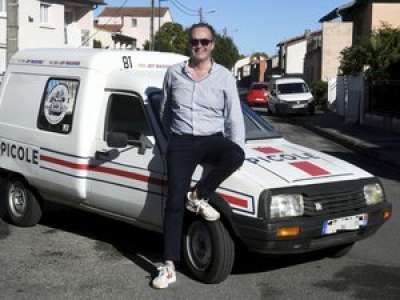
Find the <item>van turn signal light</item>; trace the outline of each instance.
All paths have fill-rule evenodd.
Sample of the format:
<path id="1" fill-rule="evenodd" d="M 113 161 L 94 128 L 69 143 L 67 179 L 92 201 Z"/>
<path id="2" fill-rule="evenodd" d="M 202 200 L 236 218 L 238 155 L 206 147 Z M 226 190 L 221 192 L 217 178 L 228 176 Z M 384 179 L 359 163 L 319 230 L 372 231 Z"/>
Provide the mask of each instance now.
<path id="1" fill-rule="evenodd" d="M 294 227 L 282 227 L 277 230 L 277 237 L 287 237 L 296 236 L 300 234 L 300 227 L 296 226 Z"/>
<path id="2" fill-rule="evenodd" d="M 383 216 L 385 221 L 387 221 L 391 216 L 391 210 L 387 209 L 385 209 L 384 212 Z"/>

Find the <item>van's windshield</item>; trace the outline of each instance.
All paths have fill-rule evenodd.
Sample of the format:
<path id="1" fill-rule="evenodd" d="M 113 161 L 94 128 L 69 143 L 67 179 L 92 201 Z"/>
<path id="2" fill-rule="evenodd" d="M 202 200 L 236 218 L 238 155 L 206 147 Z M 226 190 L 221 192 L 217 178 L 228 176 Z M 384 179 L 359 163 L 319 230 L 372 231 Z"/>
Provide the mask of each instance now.
<path id="1" fill-rule="evenodd" d="M 271 124 L 270 124 L 263 118 L 256 113 L 246 104 L 242 101 L 242 109 L 244 117 L 245 129 L 246 140 L 254 140 L 274 138 L 280 137 L 280 135 L 274 128 Z M 148 95 L 150 106 L 154 113 L 160 126 L 162 126 L 159 117 L 160 105 L 161 97 L 161 92 L 153 92 Z M 148 108 L 148 106 L 145 107 Z"/>
<path id="2" fill-rule="evenodd" d="M 301 93 L 305 93 L 309 92 L 309 90 L 305 83 L 283 83 L 277 85 L 277 90 L 278 94 L 288 94 Z"/>

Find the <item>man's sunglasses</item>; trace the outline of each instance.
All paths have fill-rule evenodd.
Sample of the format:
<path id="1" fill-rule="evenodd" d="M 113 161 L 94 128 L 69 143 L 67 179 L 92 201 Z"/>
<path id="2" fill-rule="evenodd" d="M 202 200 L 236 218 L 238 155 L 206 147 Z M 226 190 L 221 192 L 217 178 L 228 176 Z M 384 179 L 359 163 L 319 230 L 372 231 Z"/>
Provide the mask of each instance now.
<path id="1" fill-rule="evenodd" d="M 207 46 L 213 41 L 209 39 L 191 39 L 190 42 L 191 45 L 194 46 L 198 46 L 200 44 L 203 46 Z"/>

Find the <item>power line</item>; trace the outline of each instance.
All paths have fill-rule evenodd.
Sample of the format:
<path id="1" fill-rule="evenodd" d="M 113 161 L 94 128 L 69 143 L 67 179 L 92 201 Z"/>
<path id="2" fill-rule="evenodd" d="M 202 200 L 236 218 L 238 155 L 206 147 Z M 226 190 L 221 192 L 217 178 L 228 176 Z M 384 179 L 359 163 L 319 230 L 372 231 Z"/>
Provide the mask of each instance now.
<path id="1" fill-rule="evenodd" d="M 198 10 L 197 9 L 193 9 L 189 8 L 183 4 L 178 0 L 172 0 L 174 1 L 182 7 L 188 11 L 196 12 L 197 14 Z"/>
<path id="2" fill-rule="evenodd" d="M 169 0 L 169 2 L 171 2 L 178 10 L 184 14 L 188 15 L 189 16 L 197 16 L 200 14 L 196 13 L 196 14 L 189 13 L 182 8 L 178 5 L 177 4 L 174 0 Z"/>
<path id="3" fill-rule="evenodd" d="M 84 41 L 81 44 L 78 48 L 81 48 L 84 44 L 88 42 L 92 39 L 98 34 L 100 30 L 98 28 L 95 32 Z M 129 0 L 123 0 L 122 4 L 119 6 L 117 11 L 118 13 L 124 8 L 128 1 Z M 106 23 L 102 24 L 103 25 L 108 25 L 114 17 L 112 16 L 110 16 Z"/>

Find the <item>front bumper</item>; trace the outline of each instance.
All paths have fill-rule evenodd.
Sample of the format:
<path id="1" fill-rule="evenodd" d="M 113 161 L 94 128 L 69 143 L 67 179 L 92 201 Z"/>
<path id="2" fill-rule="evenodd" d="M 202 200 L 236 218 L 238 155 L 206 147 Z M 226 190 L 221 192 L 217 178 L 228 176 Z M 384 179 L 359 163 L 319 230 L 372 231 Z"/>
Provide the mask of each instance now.
<path id="1" fill-rule="evenodd" d="M 282 102 L 278 102 L 280 103 L 276 103 L 276 110 L 280 113 L 286 114 L 293 113 L 305 113 L 309 111 L 310 109 L 311 103 L 302 103 L 296 104 L 298 103 Z"/>
<path id="2" fill-rule="evenodd" d="M 353 214 L 368 213 L 368 224 L 357 230 L 351 231 L 344 231 L 333 234 L 327 235 L 322 234 L 323 225 L 324 221 L 347 216 L 337 214 L 328 216 L 287 218 L 285 221 L 274 221 L 259 219 L 253 219 L 246 217 L 235 215 L 234 220 L 241 241 L 246 245 L 249 250 L 269 254 L 286 254 L 303 253 L 350 243 L 366 238 L 376 232 L 384 224 L 384 210 L 391 210 L 391 204 L 387 201 L 367 208 Z M 277 237 L 278 228 L 300 226 L 300 234 L 295 237 Z"/>

